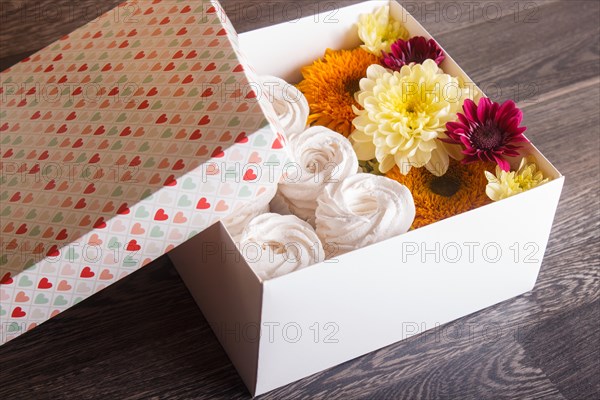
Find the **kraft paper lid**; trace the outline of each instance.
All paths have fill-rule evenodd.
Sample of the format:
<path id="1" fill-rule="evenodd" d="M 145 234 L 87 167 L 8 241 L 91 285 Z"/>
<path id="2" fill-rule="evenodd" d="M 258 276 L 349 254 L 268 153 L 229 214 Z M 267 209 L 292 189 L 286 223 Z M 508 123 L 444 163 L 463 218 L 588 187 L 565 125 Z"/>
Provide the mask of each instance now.
<path id="1" fill-rule="evenodd" d="M 217 1 L 154 1 L 128 1 L 1 74 L 0 202 L 2 254 L 0 258 L 0 319 L 3 325 L 16 321 L 20 330 L 30 328 L 169 251 L 276 184 L 286 157 L 277 117 L 238 48 L 237 35 Z"/>

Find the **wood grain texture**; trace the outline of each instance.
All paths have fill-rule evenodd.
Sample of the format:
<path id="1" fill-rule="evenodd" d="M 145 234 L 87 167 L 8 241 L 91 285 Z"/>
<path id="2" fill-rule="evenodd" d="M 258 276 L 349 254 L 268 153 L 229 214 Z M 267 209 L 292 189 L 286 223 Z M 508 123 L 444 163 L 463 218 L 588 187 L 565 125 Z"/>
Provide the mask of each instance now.
<path id="1" fill-rule="evenodd" d="M 496 100 L 515 98 L 523 108 L 529 137 L 567 178 L 538 282 L 531 292 L 261 396 L 266 399 L 599 399 L 600 353 L 600 287 L 599 283 L 600 205 L 598 186 L 600 143 L 600 60 L 599 51 L 600 2 L 587 1 L 562 1 L 476 2 L 471 15 L 463 2 L 460 18 L 450 2 L 403 2 L 477 83 L 481 83 Z M 134 399 L 249 399 L 249 394 L 167 258 L 162 258 L 24 335 L 0 347 L 0 399 L 111 398 Z M 63 22 L 10 19 L 0 27 L 1 70 L 85 22 L 81 20 Z M 262 10 L 259 18 L 251 17 L 248 1 L 222 0 L 236 27 L 241 31 L 293 18 L 287 2 L 275 2 L 272 14 Z M 319 8 L 315 1 L 297 1 L 304 16 Z M 118 1 L 96 2 L 107 8 Z M 47 4 L 50 0 L 17 2 Z M 79 5 L 94 2 L 79 0 Z M 489 88 L 501 88 L 497 94 Z"/>

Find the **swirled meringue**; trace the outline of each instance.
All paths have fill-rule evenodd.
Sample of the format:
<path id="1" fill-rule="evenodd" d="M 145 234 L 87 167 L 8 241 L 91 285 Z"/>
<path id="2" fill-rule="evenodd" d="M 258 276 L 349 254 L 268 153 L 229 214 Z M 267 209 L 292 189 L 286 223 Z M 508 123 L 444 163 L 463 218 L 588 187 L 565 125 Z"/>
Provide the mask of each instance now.
<path id="1" fill-rule="evenodd" d="M 232 213 L 221 221 L 227 229 L 234 242 L 239 243 L 243 231 L 250 221 L 259 215 L 271 212 L 270 211 L 270 202 L 273 198 L 276 192 L 276 188 L 270 188 L 263 193 L 256 197 L 256 199 L 251 203 L 246 203 L 238 205 Z"/>
<path id="2" fill-rule="evenodd" d="M 318 207 L 316 211 L 316 231 L 322 241 L 336 256 L 398 235 L 407 232 L 414 220 L 416 211 L 412 195 L 406 187 L 386 177 L 363 173 L 359 173 L 344 180 L 337 184 L 327 186 L 322 194 L 318 199 Z"/>
<path id="3" fill-rule="evenodd" d="M 307 223 L 292 215 L 285 216 L 270 213 L 258 216 L 251 221 L 243 232 L 240 244 L 240 250 L 245 258 L 249 265 L 262 280 L 271 279 L 309 266 L 324 261 L 324 251 L 321 242 L 312 227 Z"/>
<path id="4" fill-rule="evenodd" d="M 278 194 L 282 195 L 292 213 L 314 225 L 314 217 L 317 206 L 317 199 L 327 185 L 339 182 L 357 173 L 358 169 L 358 160 L 349 140 L 343 136 L 325 127 L 317 126 L 310 128 L 289 142 L 289 147 L 291 151 L 293 164 L 286 167 L 283 179 L 278 188 Z"/>
<path id="5" fill-rule="evenodd" d="M 294 86 L 288 83 L 284 80 L 274 76 L 262 76 L 261 81 L 268 93 L 275 111 L 282 125 L 286 138 L 289 140 L 302 133 L 306 128 L 310 110 L 308 102 L 305 96 Z"/>

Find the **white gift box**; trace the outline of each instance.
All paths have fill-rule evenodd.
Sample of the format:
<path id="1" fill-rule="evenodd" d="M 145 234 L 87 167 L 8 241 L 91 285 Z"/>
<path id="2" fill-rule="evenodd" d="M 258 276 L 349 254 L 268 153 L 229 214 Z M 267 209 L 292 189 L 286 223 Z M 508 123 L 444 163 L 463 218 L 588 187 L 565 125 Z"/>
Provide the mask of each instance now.
<path id="1" fill-rule="evenodd" d="M 219 222 L 170 253 L 171 259 L 251 393 L 258 395 L 463 316 L 529 291 L 534 287 L 547 243 L 564 179 L 533 145 L 528 145 L 525 152 L 531 155 L 550 182 L 518 195 L 369 246 L 287 275 L 261 282 L 239 252 L 223 224 Z M 372 12 L 387 2 L 365 2 L 356 5 L 245 33 L 239 35 L 241 49 L 258 73 L 279 76 L 291 82 L 300 81 L 300 68 L 321 57 L 326 49 L 356 48 L 360 43 L 355 25 L 360 14 Z M 431 37 L 424 28 L 397 3 L 390 3 L 392 16 L 403 23 L 412 36 Z M 446 73 L 472 82 L 446 52 L 447 57 L 441 66 Z"/>

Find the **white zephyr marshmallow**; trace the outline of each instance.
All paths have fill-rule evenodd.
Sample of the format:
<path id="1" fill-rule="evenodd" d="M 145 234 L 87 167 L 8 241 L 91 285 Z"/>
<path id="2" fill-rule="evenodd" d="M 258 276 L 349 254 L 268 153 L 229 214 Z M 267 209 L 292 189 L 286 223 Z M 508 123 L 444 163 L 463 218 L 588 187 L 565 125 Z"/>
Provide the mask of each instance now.
<path id="1" fill-rule="evenodd" d="M 295 168 L 288 166 L 286 172 L 278 188 L 278 196 L 282 195 L 292 213 L 314 225 L 314 218 L 317 205 L 317 198 L 323 193 L 325 186 L 340 182 L 358 172 L 358 160 L 349 140 L 342 135 L 325 127 L 319 126 L 313 126 L 292 140 L 288 142 Z"/>
<path id="2" fill-rule="evenodd" d="M 388 178 L 365 173 L 360 173 L 346 179 L 335 185 L 329 185 L 318 199 L 318 207 L 316 211 L 316 231 L 321 240 L 338 255 L 402 234 L 409 230 L 414 220 L 416 212 L 413 198 L 409 189 L 397 182 Z"/>
<path id="3" fill-rule="evenodd" d="M 282 125 L 287 141 L 291 139 L 305 131 L 307 124 L 310 108 L 307 100 L 301 91 L 284 80 L 274 76 L 262 76 L 261 81 L 267 92 L 277 115 Z"/>
<path id="4" fill-rule="evenodd" d="M 240 241 L 242 233 L 251 220 L 259 215 L 270 212 L 270 208 L 269 204 L 276 192 L 276 188 L 273 187 L 257 196 L 255 200 L 251 203 L 240 204 L 229 216 L 221 220 L 236 243 Z"/>
<path id="5" fill-rule="evenodd" d="M 253 219 L 244 230 L 240 244 L 240 249 L 249 265 L 262 280 L 272 279 L 323 261 L 325 256 L 322 244 L 312 227 L 307 223 L 292 215 L 285 216 L 270 213 L 261 215 Z"/>

